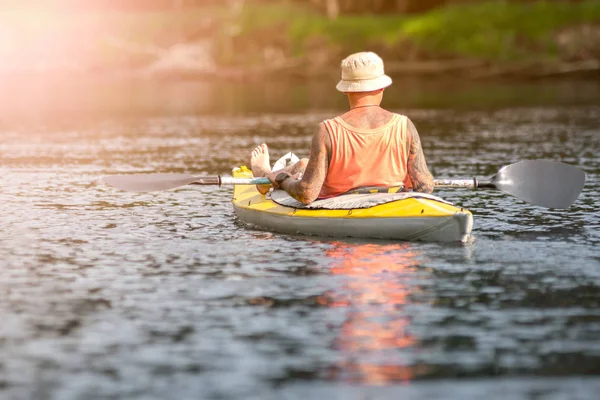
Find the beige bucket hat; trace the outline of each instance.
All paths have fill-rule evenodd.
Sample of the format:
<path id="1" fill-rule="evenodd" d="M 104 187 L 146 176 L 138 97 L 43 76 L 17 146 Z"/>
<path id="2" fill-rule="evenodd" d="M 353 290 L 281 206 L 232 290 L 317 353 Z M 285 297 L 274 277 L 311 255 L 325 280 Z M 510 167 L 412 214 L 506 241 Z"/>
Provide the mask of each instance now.
<path id="1" fill-rule="evenodd" d="M 392 84 L 392 79 L 384 73 L 384 66 L 383 61 L 378 55 L 373 52 L 361 52 L 350 55 L 341 62 L 341 80 L 335 88 L 341 92 L 362 92 L 373 91 L 387 87 Z"/>

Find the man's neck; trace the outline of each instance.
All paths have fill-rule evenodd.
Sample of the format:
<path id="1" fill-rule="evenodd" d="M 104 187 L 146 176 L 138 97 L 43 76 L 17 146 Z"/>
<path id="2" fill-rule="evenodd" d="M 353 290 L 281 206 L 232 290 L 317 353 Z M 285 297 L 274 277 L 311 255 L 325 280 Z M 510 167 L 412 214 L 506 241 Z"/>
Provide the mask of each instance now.
<path id="1" fill-rule="evenodd" d="M 363 105 L 359 105 L 351 106 L 350 108 L 351 110 L 359 108 L 374 107 L 379 107 L 379 104 L 365 104 Z"/>
<path id="2" fill-rule="evenodd" d="M 381 93 L 376 94 L 368 93 L 354 93 L 348 96 L 349 103 L 350 109 L 358 108 L 374 106 L 380 106 L 382 99 Z"/>

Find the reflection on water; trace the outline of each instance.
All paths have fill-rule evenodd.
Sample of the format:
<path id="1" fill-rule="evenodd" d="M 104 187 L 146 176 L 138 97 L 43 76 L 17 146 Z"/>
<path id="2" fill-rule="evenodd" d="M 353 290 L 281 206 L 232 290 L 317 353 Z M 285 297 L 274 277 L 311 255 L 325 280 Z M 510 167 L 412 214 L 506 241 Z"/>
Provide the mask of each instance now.
<path id="1" fill-rule="evenodd" d="M 409 333 L 410 321 L 403 309 L 411 290 L 416 290 L 411 284 L 418 272 L 417 267 L 418 259 L 421 255 L 409 243 L 381 245 L 377 244 L 350 244 L 342 242 L 334 242 L 332 248 L 325 252 L 330 259 L 330 274 L 343 276 L 343 284 L 338 290 L 328 293 L 326 304 L 331 307 L 340 307 L 346 311 L 346 319 L 339 329 L 339 335 L 332 345 L 343 354 L 345 361 L 334 369 L 330 378 L 370 384 L 384 384 L 390 382 L 409 381 L 417 374 L 425 372 L 417 366 L 412 366 L 401 351 L 417 346 L 415 337 Z"/>
<path id="2" fill-rule="evenodd" d="M 295 237 L 248 229 L 235 219 L 230 202 L 231 188 L 190 186 L 174 191 L 141 194 L 120 192 L 99 182 L 100 175 L 127 172 L 181 172 L 219 175 L 247 162 L 252 147 L 266 140 L 276 157 L 291 151 L 306 157 L 316 124 L 345 108 L 344 98 L 316 83 L 280 87 L 271 83 L 242 86 L 187 82 L 157 84 L 126 82 L 109 85 L 76 82 L 39 85 L 33 82 L 0 93 L 0 398 L 247 398 L 360 398 L 363 388 L 379 388 L 362 397 L 397 398 L 399 393 L 384 389 L 404 387 L 409 398 L 483 397 L 528 399 L 540 393 L 558 393 L 558 398 L 596 399 L 598 391 L 593 379 L 600 374 L 600 260 L 597 249 L 600 244 L 600 90 L 597 82 L 551 83 L 476 87 L 396 82 L 385 98 L 392 110 L 409 114 L 419 129 L 430 168 L 437 177 L 461 178 L 494 174 L 501 166 L 523 159 L 545 158 L 578 165 L 589 177 L 580 199 L 568 210 L 548 210 L 526 204 L 496 191 L 444 189 L 435 194 L 473 211 L 475 242 L 469 246 L 428 243 L 366 242 Z M 519 388 L 507 395 L 504 388 Z M 521 376 L 536 378 L 523 383 Z"/>

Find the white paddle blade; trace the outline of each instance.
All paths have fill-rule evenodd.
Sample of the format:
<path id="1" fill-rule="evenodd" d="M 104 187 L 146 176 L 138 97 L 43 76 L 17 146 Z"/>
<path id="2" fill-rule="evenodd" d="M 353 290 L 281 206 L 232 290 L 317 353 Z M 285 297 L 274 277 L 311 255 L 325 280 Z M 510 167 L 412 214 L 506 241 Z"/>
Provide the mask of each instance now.
<path id="1" fill-rule="evenodd" d="M 167 174 L 161 173 L 159 174 L 141 174 L 119 175 L 115 175 L 103 177 L 102 180 L 108 185 L 124 191 L 137 192 L 146 192 L 159 191 L 173 189 L 190 184 L 199 179 L 191 174 Z"/>
<path id="2" fill-rule="evenodd" d="M 581 169 L 568 164 L 547 160 L 524 160 L 502 168 L 491 181 L 499 189 L 524 201 L 544 207 L 561 209 L 568 208 L 575 202 L 585 185 L 586 175 Z"/>

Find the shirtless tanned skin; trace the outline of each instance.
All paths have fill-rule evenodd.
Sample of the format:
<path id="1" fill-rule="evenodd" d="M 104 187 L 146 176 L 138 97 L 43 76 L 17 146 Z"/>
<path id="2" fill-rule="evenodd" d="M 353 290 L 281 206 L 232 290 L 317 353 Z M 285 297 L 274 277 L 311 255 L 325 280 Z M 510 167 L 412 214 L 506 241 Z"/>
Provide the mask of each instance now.
<path id="1" fill-rule="evenodd" d="M 312 139 L 309 159 L 302 159 L 298 163 L 275 172 L 271 171 L 269 155 L 267 145 L 263 143 L 254 149 L 251 156 L 251 165 L 254 176 L 269 178 L 274 188 L 284 190 L 297 200 L 305 204 L 310 204 L 318 198 L 329 169 L 332 151 L 332 142 L 325 123 L 320 123 L 317 132 Z M 361 129 L 376 129 L 384 126 L 393 119 L 394 114 L 380 107 L 383 97 L 384 88 L 374 90 L 345 92 L 349 101 L 350 110 L 339 117 L 350 127 Z M 413 190 L 419 192 L 432 193 L 434 186 L 433 178 L 427 167 L 419 135 L 413 123 L 407 119 L 407 132 L 406 136 L 408 153 L 406 157 L 406 172 Z M 268 185 L 256 186 L 260 192 L 264 194 L 270 189 Z"/>

